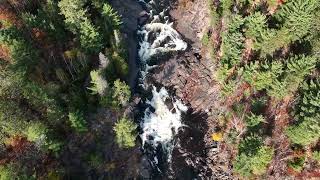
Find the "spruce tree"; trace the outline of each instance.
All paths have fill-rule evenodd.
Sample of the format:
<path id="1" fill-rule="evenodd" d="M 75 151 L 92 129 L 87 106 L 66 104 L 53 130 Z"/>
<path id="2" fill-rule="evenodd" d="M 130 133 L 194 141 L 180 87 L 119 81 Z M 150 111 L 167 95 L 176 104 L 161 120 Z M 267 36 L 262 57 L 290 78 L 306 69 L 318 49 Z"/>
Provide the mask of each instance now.
<path id="1" fill-rule="evenodd" d="M 134 147 L 135 145 L 135 140 L 137 135 L 136 131 L 137 125 L 133 122 L 130 120 L 124 117 L 123 117 L 115 124 L 114 129 L 114 130 L 116 134 L 116 141 L 120 148 L 127 148 Z"/>
<path id="2" fill-rule="evenodd" d="M 75 0 L 77 1 L 69 0 L 63 0 L 59 2 L 59 5 L 62 16 L 63 14 L 65 18 L 65 23 L 70 31 L 77 36 L 80 42 L 80 44 L 83 50 L 88 53 L 97 53 L 101 51 L 103 46 L 103 39 L 100 34 L 97 27 L 95 27 L 93 23 L 91 21 L 88 16 L 87 10 L 85 8 L 86 0 Z"/>
<path id="3" fill-rule="evenodd" d="M 320 115 L 320 95 L 319 91 L 320 87 L 320 80 L 318 79 L 314 79 L 316 80 L 310 80 L 310 82 L 304 82 L 301 89 L 301 95 L 300 100 L 297 106 L 296 107 L 296 113 L 299 118 L 308 117 L 312 117 L 318 115 Z"/>
<path id="4" fill-rule="evenodd" d="M 86 13 L 87 15 L 87 10 L 83 8 L 85 4 L 88 1 L 84 0 L 61 0 L 58 5 L 60 9 L 60 13 L 65 17 L 65 23 L 70 31 L 76 34 L 80 28 L 80 24 L 87 18 Z"/>
<path id="5" fill-rule="evenodd" d="M 284 81 L 285 81 L 287 85 L 286 87 L 289 92 L 291 92 L 291 93 L 296 91 L 300 84 L 304 80 L 305 76 L 309 75 L 315 68 L 317 60 L 317 58 L 315 57 L 307 56 L 301 55 L 303 56 L 296 56 L 289 59 L 287 64 L 287 68 L 286 68 Z"/>
<path id="6" fill-rule="evenodd" d="M 301 120 L 302 122 L 297 125 L 290 126 L 287 130 L 286 133 L 292 142 L 292 143 L 301 145 L 306 146 L 312 143 L 314 143 L 318 141 L 320 137 L 320 125 L 319 120 L 320 116 L 318 115 L 314 117 L 305 117 Z"/>
<path id="7" fill-rule="evenodd" d="M 11 70 L 15 72 L 18 75 L 22 77 L 27 77 L 27 76 L 33 69 L 38 62 L 39 60 L 38 51 L 32 47 L 32 45 L 23 37 L 22 32 L 15 28 L 16 27 L 10 27 L 12 28 L 5 29 L 1 29 L 0 32 L 0 43 L 5 45 L 9 48 L 10 52 L 10 56 L 12 61 L 10 65 Z"/>
<path id="8" fill-rule="evenodd" d="M 79 110 L 77 111 L 69 112 L 68 119 L 69 117 L 69 121 L 71 125 L 71 127 L 75 129 L 75 131 L 80 132 L 86 132 L 88 130 L 87 127 L 87 123 L 84 117 L 84 114 L 80 111 Z"/>
<path id="9" fill-rule="evenodd" d="M 275 16 L 280 23 L 282 27 L 278 30 L 270 30 L 266 36 L 265 40 L 261 42 L 260 46 L 261 52 L 261 56 L 272 55 L 275 51 L 279 49 L 287 46 L 294 41 L 301 40 L 310 34 L 311 31 L 314 24 L 313 22 L 316 20 L 316 9 L 319 8 L 320 3 L 316 0 L 297 0 L 295 1 L 291 1 L 281 6 L 280 10 L 276 14 Z"/>
<path id="10" fill-rule="evenodd" d="M 274 152 L 275 151 L 271 148 L 262 144 L 262 141 L 260 137 L 256 136 L 248 136 L 240 143 L 239 148 L 239 153 L 235 160 L 233 164 L 235 172 L 240 174 L 243 177 L 250 177 L 254 175 L 261 175 L 265 173 L 267 169 L 268 164 L 271 162 Z"/>
<path id="11" fill-rule="evenodd" d="M 221 49 L 223 54 L 222 55 L 221 61 L 223 65 L 228 65 L 229 68 L 239 64 L 241 61 L 241 57 L 242 51 L 244 48 L 244 38 L 241 32 L 241 27 L 244 23 L 244 19 L 240 16 L 234 16 L 232 18 L 228 24 L 227 29 L 226 31 L 222 33 L 222 40 Z"/>
<path id="12" fill-rule="evenodd" d="M 293 1 L 290 1 L 281 7 L 279 11 L 277 12 L 276 16 L 279 21 L 284 23 L 283 28 L 287 29 L 288 30 L 291 41 L 294 41 L 302 39 L 304 37 L 309 34 L 313 24 L 315 12 L 316 9 L 319 8 L 320 4 L 318 0 L 297 0 Z"/>
<path id="13" fill-rule="evenodd" d="M 108 27 L 112 28 L 114 30 L 119 29 L 119 28 L 122 23 L 120 17 L 114 9 L 107 3 L 105 3 L 104 5 L 103 3 L 102 13 L 101 11 L 102 16 L 106 22 Z"/>
<path id="14" fill-rule="evenodd" d="M 309 83 L 305 82 L 301 90 L 301 95 L 300 100 L 296 106 L 295 109 L 297 124 L 291 126 L 287 129 L 286 133 L 293 143 L 303 145 L 308 145 L 315 142 L 319 140 L 320 136 L 320 93 L 319 94 L 320 85 L 319 80 L 311 80 Z"/>
<path id="15" fill-rule="evenodd" d="M 79 33 L 80 35 L 79 40 L 80 38 L 80 43 L 82 48 L 87 52 L 97 53 L 101 51 L 103 46 L 102 40 L 101 36 L 99 32 L 93 25 L 89 20 L 90 19 L 85 18 L 83 22 L 80 23 L 80 28 L 79 26 L 80 31 Z"/>
<path id="16" fill-rule="evenodd" d="M 263 14 L 259 12 L 257 12 L 245 18 L 246 19 L 245 24 L 246 29 L 245 34 L 246 38 L 253 40 L 253 49 L 257 50 L 258 48 L 259 50 L 259 46 L 262 41 L 266 41 L 269 36 L 270 31 L 267 26 L 267 24 L 266 15 Z"/>
<path id="17" fill-rule="evenodd" d="M 119 80 L 114 81 L 114 84 L 112 88 L 112 96 L 113 102 L 111 103 L 115 106 L 125 106 L 129 102 L 131 95 L 130 87 L 124 82 L 123 82 L 118 79 Z"/>

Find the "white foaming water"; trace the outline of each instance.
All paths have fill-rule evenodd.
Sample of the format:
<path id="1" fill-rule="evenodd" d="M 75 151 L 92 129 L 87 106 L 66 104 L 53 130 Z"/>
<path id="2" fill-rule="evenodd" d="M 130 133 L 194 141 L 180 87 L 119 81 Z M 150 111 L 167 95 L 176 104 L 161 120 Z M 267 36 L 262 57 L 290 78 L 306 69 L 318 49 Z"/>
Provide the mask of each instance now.
<path id="1" fill-rule="evenodd" d="M 151 23 L 142 27 L 142 29 L 137 33 L 143 37 L 143 41 L 141 42 L 140 43 L 139 55 L 142 61 L 146 62 L 152 57 L 159 54 L 177 51 L 182 51 L 186 49 L 187 48 L 187 44 L 181 39 L 181 37 L 177 31 L 173 29 L 171 24 L 155 23 Z M 154 36 L 154 38 L 153 42 L 149 42 L 150 36 Z"/>
<path id="2" fill-rule="evenodd" d="M 146 143 L 151 144 L 154 148 L 161 144 L 163 148 L 167 151 L 168 155 L 168 162 L 171 158 L 171 153 L 173 146 L 172 140 L 174 136 L 178 133 L 178 129 L 183 126 L 181 119 L 181 113 L 188 110 L 187 106 L 183 105 L 181 101 L 177 100 L 173 100 L 169 95 L 167 90 L 163 86 L 158 93 L 154 86 L 152 91 L 153 97 L 151 101 L 148 100 L 146 103 L 153 107 L 155 110 L 153 113 L 148 107 L 145 111 L 144 115 L 143 120 L 140 125 L 143 131 L 143 132 L 140 136 L 144 145 Z M 169 109 L 165 103 L 166 99 L 171 99 L 173 105 L 173 109 Z"/>
<path id="3" fill-rule="evenodd" d="M 143 131 L 140 135 L 143 143 L 143 148 L 145 143 L 152 145 L 154 149 L 161 144 L 162 147 L 168 155 L 167 161 L 171 162 L 171 153 L 174 147 L 173 138 L 178 132 L 178 129 L 183 126 L 181 119 L 181 114 L 189 109 L 180 100 L 176 100 L 170 97 L 167 90 L 163 87 L 158 92 L 153 85 L 152 88 L 152 99 L 145 102 L 154 108 L 154 113 L 151 108 L 147 108 L 144 113 L 144 116 L 140 124 Z M 183 41 L 177 30 L 173 29 L 168 16 L 165 16 L 166 9 L 157 14 L 152 8 L 152 6 L 158 6 L 156 2 L 152 0 L 147 3 L 143 0 L 138 0 L 144 3 L 150 10 L 149 15 L 153 17 L 152 21 L 139 29 L 138 34 L 141 38 L 140 47 L 138 54 L 142 64 L 141 69 L 141 73 L 140 86 L 147 90 L 147 86 L 144 81 L 148 71 L 158 66 L 152 66 L 148 65 L 148 61 L 153 57 L 167 53 L 178 51 L 184 51 L 187 47 L 187 43 Z M 171 100 L 174 108 L 169 109 L 165 102 L 167 99 Z M 153 162 L 158 165 L 158 160 L 155 155 Z"/>

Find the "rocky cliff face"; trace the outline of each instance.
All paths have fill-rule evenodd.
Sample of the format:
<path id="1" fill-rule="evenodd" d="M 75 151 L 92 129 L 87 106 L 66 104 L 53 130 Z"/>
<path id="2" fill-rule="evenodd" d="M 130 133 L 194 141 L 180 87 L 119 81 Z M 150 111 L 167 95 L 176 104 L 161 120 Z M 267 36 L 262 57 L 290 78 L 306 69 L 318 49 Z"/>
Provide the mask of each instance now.
<path id="1" fill-rule="evenodd" d="M 209 24 L 209 13 L 205 3 L 200 0 L 190 1 L 180 0 L 173 4 L 173 8 L 170 13 L 174 21 L 175 29 L 177 29 L 188 43 L 189 45 L 187 52 L 182 53 L 172 58 L 164 63 L 161 68 L 162 70 L 154 74 L 154 79 L 158 82 L 169 87 L 174 87 L 177 96 L 186 102 L 189 103 L 194 110 L 209 112 L 213 110 L 218 97 L 216 96 L 217 92 L 217 88 L 214 81 L 213 76 L 215 68 L 215 64 L 210 58 L 209 54 L 203 51 L 201 42 L 201 38 L 208 28 Z"/>

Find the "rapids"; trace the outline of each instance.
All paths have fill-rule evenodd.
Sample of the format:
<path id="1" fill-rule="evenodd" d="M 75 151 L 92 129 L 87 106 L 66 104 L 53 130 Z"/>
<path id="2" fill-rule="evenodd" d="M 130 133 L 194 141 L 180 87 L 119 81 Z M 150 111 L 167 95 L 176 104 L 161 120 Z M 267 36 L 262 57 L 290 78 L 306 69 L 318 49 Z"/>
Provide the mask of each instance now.
<path id="1" fill-rule="evenodd" d="M 150 60 L 154 58 L 158 58 L 166 54 L 179 51 L 184 51 L 187 47 L 187 43 L 183 41 L 178 32 L 172 27 L 172 23 L 169 23 L 169 17 L 165 15 L 166 9 L 158 8 L 164 5 L 162 1 L 156 2 L 152 0 L 148 2 L 140 1 L 147 7 L 151 18 L 149 22 L 141 27 L 137 34 L 140 39 L 139 43 L 140 47 L 138 53 L 141 65 L 140 70 L 140 79 L 139 84 L 145 91 L 152 90 L 152 96 L 151 100 L 147 100 L 143 103 L 148 107 L 144 110 L 144 115 L 139 123 L 142 131 L 140 135 L 142 141 L 144 152 L 151 152 L 150 162 L 160 171 L 158 164 L 159 163 L 158 159 L 162 159 L 165 155 L 166 162 L 170 164 L 172 151 L 174 147 L 174 137 L 178 134 L 179 130 L 183 125 L 181 119 L 182 113 L 187 111 L 188 107 L 184 105 L 181 101 L 170 96 L 165 87 L 161 87 L 159 91 L 153 84 L 148 84 L 146 80 L 146 76 L 152 68 L 158 67 L 155 65 L 150 65 Z M 158 152 L 159 146 L 162 150 L 163 154 L 160 156 Z M 171 107 L 167 104 L 171 103 Z"/>
<path id="2" fill-rule="evenodd" d="M 186 49 L 187 48 L 187 44 L 183 41 L 177 31 L 172 28 L 172 24 L 155 23 L 151 23 L 142 27 L 142 29 L 137 33 L 144 38 L 143 39 L 140 43 L 139 56 L 141 60 L 146 62 L 148 60 L 152 57 L 156 55 L 158 55 L 162 53 L 167 53 L 177 51 L 182 51 Z M 150 42 L 150 40 L 151 39 L 154 41 Z"/>
<path id="3" fill-rule="evenodd" d="M 158 92 L 154 86 L 152 92 L 153 95 L 152 100 L 145 102 L 151 106 L 145 110 L 143 119 L 140 125 L 143 131 L 143 132 L 140 136 L 142 140 L 143 144 L 147 143 L 155 147 L 161 144 L 168 154 L 168 161 L 170 161 L 170 156 L 173 148 L 173 144 L 172 140 L 174 136 L 178 133 L 179 128 L 182 127 L 181 118 L 181 113 L 185 112 L 189 109 L 178 100 L 173 100 L 169 95 L 167 90 L 163 86 Z M 169 109 L 165 102 L 168 99 L 172 100 L 173 108 Z M 154 113 L 150 108 L 154 108 Z"/>

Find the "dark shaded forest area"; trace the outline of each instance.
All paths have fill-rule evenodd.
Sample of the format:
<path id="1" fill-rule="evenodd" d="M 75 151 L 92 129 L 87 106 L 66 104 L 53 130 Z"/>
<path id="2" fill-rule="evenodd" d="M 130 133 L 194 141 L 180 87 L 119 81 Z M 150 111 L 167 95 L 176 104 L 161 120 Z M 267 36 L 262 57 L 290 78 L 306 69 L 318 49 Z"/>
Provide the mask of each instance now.
<path id="1" fill-rule="evenodd" d="M 119 28 L 121 24 L 121 18 L 106 0 L 75 0 L 21 1 L 9 0 L 1 1 L 0 8 L 0 68 L 1 72 L 0 79 L 0 179 L 46 179 L 79 178 L 87 171 L 103 172 L 107 169 L 114 169 L 116 165 L 112 164 L 112 159 L 105 165 L 103 154 L 105 141 L 111 142 L 116 141 L 119 148 L 123 149 L 135 146 L 136 126 L 128 117 L 122 115 L 123 109 L 128 103 L 131 95 L 129 86 L 125 82 L 128 74 L 127 53 Z M 100 127 L 99 118 L 91 118 L 101 107 L 108 110 L 106 118 L 115 118 L 119 120 L 115 123 L 109 122 L 108 128 Z"/>

